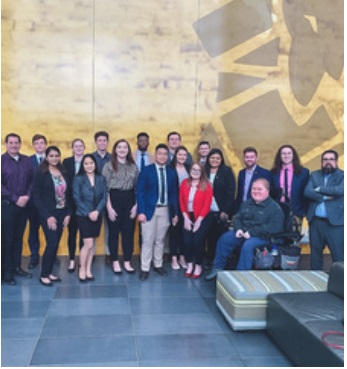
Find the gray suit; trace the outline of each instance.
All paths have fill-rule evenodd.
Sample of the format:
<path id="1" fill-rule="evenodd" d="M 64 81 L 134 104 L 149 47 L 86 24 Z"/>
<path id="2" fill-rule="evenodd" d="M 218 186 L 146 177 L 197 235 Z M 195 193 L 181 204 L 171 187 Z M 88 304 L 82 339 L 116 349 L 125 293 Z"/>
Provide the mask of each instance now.
<path id="1" fill-rule="evenodd" d="M 310 227 L 311 261 L 311 269 L 317 270 L 323 268 L 323 250 L 326 243 L 330 250 L 333 262 L 344 260 L 344 241 L 343 237 L 344 233 L 344 172 L 337 168 L 336 171 L 328 177 L 326 184 L 324 184 L 324 175 L 321 170 L 312 172 L 308 183 L 303 194 L 310 200 L 307 216 Z M 326 216 L 322 217 L 317 216 L 317 206 L 324 201 L 326 212 Z"/>

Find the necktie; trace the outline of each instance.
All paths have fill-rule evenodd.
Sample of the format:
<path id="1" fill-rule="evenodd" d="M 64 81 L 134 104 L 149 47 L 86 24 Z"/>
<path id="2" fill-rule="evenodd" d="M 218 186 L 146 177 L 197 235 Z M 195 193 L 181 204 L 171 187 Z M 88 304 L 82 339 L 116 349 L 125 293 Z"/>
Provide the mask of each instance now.
<path id="1" fill-rule="evenodd" d="M 141 153 L 141 158 L 140 171 L 142 171 L 145 166 L 145 162 L 144 157 L 145 153 Z"/>
<path id="2" fill-rule="evenodd" d="M 284 184 L 285 189 L 284 187 L 285 202 L 286 200 L 286 203 L 289 199 L 289 195 L 288 182 L 288 169 L 285 169 Z"/>
<path id="3" fill-rule="evenodd" d="M 42 163 L 43 157 L 39 156 L 38 159 L 40 165 L 41 161 Z"/>
<path id="4" fill-rule="evenodd" d="M 160 203 L 163 204 L 164 204 L 165 200 L 165 185 L 164 172 L 164 168 L 160 167 L 162 168 L 159 168 L 160 174 Z"/>

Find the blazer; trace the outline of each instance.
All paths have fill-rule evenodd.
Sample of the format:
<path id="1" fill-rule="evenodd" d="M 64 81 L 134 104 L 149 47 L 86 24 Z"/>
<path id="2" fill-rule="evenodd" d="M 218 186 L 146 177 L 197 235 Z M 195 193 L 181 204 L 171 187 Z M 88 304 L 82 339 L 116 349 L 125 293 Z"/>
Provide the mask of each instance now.
<path id="1" fill-rule="evenodd" d="M 193 211 L 195 220 L 200 216 L 204 219 L 209 213 L 212 200 L 213 192 L 211 185 L 207 182 L 207 187 L 203 192 L 201 189 L 199 184 L 195 193 L 193 201 Z M 188 207 L 188 203 L 190 188 L 192 188 L 187 185 L 188 179 L 185 179 L 182 183 L 180 187 L 179 194 L 179 201 L 180 207 L 182 214 L 184 213 L 189 214 Z"/>
<path id="2" fill-rule="evenodd" d="M 237 213 L 243 201 L 244 191 L 245 180 L 246 168 L 245 168 L 240 171 L 239 170 L 238 178 L 237 195 L 235 203 L 235 208 L 234 213 Z M 270 171 L 258 165 L 256 165 L 255 169 L 254 169 L 249 188 L 247 194 L 247 198 L 248 200 L 251 196 L 251 189 L 253 181 L 260 178 L 264 178 L 268 180 L 270 185 L 271 183 L 271 175 Z"/>
<path id="3" fill-rule="evenodd" d="M 221 212 L 228 214 L 229 218 L 232 214 L 234 205 L 235 198 L 234 200 L 235 194 L 235 178 L 231 168 L 226 165 L 222 165 L 218 168 L 213 185 L 213 194 L 215 198 L 217 204 Z"/>
<path id="4" fill-rule="evenodd" d="M 51 175 L 49 171 L 43 173 L 41 170 L 37 170 L 34 176 L 33 187 L 33 195 L 34 203 L 38 210 L 41 218 L 46 220 L 50 217 L 55 215 L 56 210 L 56 205 L 55 190 L 53 182 Z M 62 172 L 67 185 L 66 196 L 66 205 L 67 215 L 71 215 L 72 211 L 71 207 L 70 184 L 67 176 Z"/>
<path id="5" fill-rule="evenodd" d="M 74 178 L 73 183 L 73 198 L 75 202 L 76 206 L 76 215 L 83 216 L 87 217 L 90 212 L 97 210 L 101 214 L 104 209 L 106 205 L 107 195 L 107 188 L 106 181 L 105 177 L 99 174 L 95 174 L 95 179 L 94 188 L 92 187 L 88 177 L 85 173 L 84 175 L 78 175 Z"/>
<path id="6" fill-rule="evenodd" d="M 293 176 L 291 192 L 290 206 L 293 212 L 296 216 L 302 217 L 306 215 L 308 206 L 308 199 L 304 195 L 304 191 L 309 179 L 309 170 L 306 168 L 302 168 L 301 172 L 298 175 L 294 173 Z M 271 172 L 271 186 L 272 190 L 276 190 L 280 189 L 280 173 Z"/>
<path id="7" fill-rule="evenodd" d="M 147 166 L 140 172 L 137 183 L 137 210 L 138 214 L 145 214 L 148 221 L 153 217 L 157 204 L 159 193 L 159 181 L 156 168 L 156 164 L 151 164 Z M 176 171 L 173 169 L 165 165 L 166 173 L 166 182 L 168 197 L 168 206 L 170 222 L 171 224 L 171 218 L 178 215 L 178 200 L 177 177 Z"/>
<path id="8" fill-rule="evenodd" d="M 39 167 L 39 163 L 35 154 L 29 157 L 32 165 L 33 171 L 34 174 L 36 172 L 38 167 Z M 33 196 L 30 197 L 27 207 L 34 208 L 35 206 L 33 198 Z"/>
<path id="9" fill-rule="evenodd" d="M 319 170 L 312 172 L 308 183 L 303 194 L 309 199 L 309 205 L 307 214 L 307 218 L 309 222 L 314 218 L 317 205 L 323 201 L 325 195 L 333 198 L 325 201 L 325 205 L 328 219 L 331 224 L 335 226 L 339 226 L 344 225 L 344 172 L 338 168 L 329 178 L 326 185 L 324 185 L 324 176 L 321 170 Z"/>

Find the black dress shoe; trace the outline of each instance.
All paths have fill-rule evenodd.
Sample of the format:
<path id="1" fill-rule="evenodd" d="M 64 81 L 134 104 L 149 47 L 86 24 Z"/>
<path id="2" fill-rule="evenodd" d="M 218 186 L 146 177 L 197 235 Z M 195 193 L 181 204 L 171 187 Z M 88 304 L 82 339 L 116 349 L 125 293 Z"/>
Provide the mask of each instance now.
<path id="1" fill-rule="evenodd" d="M 32 278 L 32 274 L 23 270 L 23 269 L 19 267 L 20 268 L 16 268 L 14 274 L 16 274 L 16 275 L 28 278 Z"/>
<path id="2" fill-rule="evenodd" d="M 31 260 L 29 264 L 28 265 L 28 269 L 34 269 L 39 263 L 39 262 L 35 260 Z"/>
<path id="3" fill-rule="evenodd" d="M 79 281 L 82 283 L 87 283 L 87 280 L 89 279 L 85 278 L 80 278 L 79 276 Z"/>
<path id="4" fill-rule="evenodd" d="M 142 272 L 141 270 L 140 275 L 139 277 L 141 281 L 143 281 L 147 279 L 149 275 L 149 272 L 143 271 Z"/>
<path id="5" fill-rule="evenodd" d="M 6 278 L 8 279 L 4 279 L 3 282 L 4 284 L 9 285 L 15 285 L 17 284 L 14 278 Z"/>
<path id="6" fill-rule="evenodd" d="M 41 278 L 39 278 L 39 281 L 43 286 L 48 287 L 53 287 L 53 283 L 51 282 L 45 283 L 47 282 L 43 282 Z"/>
<path id="7" fill-rule="evenodd" d="M 71 268 L 68 268 L 68 272 L 71 273 L 73 273 L 75 271 L 75 267 Z"/>
<path id="8" fill-rule="evenodd" d="M 95 277 L 93 276 L 87 277 L 89 276 L 86 277 L 88 281 L 95 281 Z"/>
<path id="9" fill-rule="evenodd" d="M 163 276 L 166 275 L 167 275 L 167 271 L 162 267 L 157 267 L 159 268 L 154 267 L 153 270 L 157 273 Z"/>

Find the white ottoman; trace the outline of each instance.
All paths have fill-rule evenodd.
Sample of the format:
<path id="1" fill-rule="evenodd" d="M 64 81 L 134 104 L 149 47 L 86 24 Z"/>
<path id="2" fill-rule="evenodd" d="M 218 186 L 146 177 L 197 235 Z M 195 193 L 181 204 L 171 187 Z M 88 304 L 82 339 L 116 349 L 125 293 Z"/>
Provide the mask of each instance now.
<path id="1" fill-rule="evenodd" d="M 266 319 L 267 295 L 273 293 L 285 292 L 318 291 L 327 291 L 328 274 L 321 271 L 224 271 L 218 273 L 217 282 L 217 305 L 233 329 L 234 330 L 242 330 L 265 329 L 267 324 Z"/>

